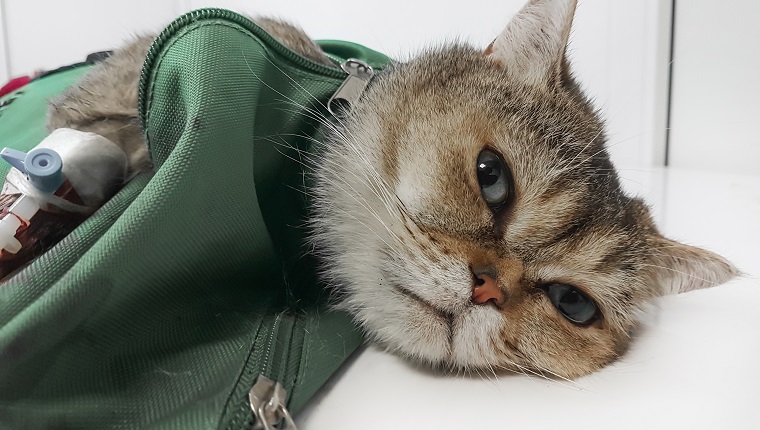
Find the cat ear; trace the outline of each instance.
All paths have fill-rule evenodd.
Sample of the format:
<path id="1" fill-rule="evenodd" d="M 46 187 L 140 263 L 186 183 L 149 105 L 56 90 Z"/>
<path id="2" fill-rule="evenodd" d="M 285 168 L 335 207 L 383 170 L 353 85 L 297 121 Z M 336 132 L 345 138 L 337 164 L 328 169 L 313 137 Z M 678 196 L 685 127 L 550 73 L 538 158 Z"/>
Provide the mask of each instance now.
<path id="1" fill-rule="evenodd" d="M 663 295 L 683 293 L 689 291 L 711 287 L 723 283 L 740 274 L 737 268 L 718 254 L 696 247 L 684 244 L 659 236 L 654 241 L 651 266 L 654 272 L 653 280 L 661 289 Z"/>
<path id="2" fill-rule="evenodd" d="M 561 80 L 565 51 L 577 2 L 576 0 L 531 0 L 510 22 L 505 29 L 488 47 L 484 53 L 498 62 L 516 78 L 533 85 L 545 85 Z"/>

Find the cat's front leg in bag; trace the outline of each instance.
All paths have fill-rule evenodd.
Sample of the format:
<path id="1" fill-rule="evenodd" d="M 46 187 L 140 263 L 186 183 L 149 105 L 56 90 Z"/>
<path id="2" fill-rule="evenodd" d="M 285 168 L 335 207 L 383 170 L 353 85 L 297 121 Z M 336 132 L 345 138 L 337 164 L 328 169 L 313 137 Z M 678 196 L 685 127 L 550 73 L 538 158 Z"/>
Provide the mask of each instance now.
<path id="1" fill-rule="evenodd" d="M 107 139 L 122 149 L 129 160 L 129 175 L 150 168 L 148 153 L 142 134 L 137 108 L 137 96 L 139 79 L 144 59 L 153 40 L 153 36 L 144 36 L 135 39 L 123 47 L 117 50 L 108 58 L 97 64 L 81 79 L 60 96 L 50 102 L 48 110 L 48 128 L 51 132 L 56 129 L 65 128 L 95 133 Z"/>
<path id="2" fill-rule="evenodd" d="M 151 169 L 147 147 L 143 138 L 138 115 L 138 88 L 143 62 L 155 37 L 151 35 L 136 38 L 117 50 L 109 57 L 96 65 L 81 79 L 60 96 L 50 102 L 48 112 L 48 130 L 52 131 L 59 128 L 66 128 L 95 133 L 106 138 L 121 148 L 126 154 L 129 161 L 130 177 L 139 171 Z M 295 52 L 315 62 L 330 66 L 335 65 L 316 43 L 311 40 L 299 27 L 277 19 L 259 17 L 251 19 L 281 43 Z"/>

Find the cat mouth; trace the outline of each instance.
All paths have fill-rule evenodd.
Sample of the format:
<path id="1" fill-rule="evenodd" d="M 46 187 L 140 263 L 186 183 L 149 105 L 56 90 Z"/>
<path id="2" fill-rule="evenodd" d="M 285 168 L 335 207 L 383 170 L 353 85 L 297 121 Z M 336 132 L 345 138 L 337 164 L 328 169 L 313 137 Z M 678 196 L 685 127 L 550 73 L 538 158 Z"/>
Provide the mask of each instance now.
<path id="1" fill-rule="evenodd" d="M 411 291 L 399 285 L 394 285 L 394 288 L 401 294 L 413 300 L 425 309 L 434 314 L 448 323 L 449 327 L 451 327 L 454 318 L 454 314 L 448 311 L 441 309 L 430 303 L 418 295 Z"/>

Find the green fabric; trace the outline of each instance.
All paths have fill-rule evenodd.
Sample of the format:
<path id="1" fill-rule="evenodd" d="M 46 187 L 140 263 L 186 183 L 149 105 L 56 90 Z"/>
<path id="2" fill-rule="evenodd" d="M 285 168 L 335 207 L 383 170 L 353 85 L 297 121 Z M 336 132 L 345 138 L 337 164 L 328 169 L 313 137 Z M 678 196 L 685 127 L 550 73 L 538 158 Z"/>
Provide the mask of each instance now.
<path id="1" fill-rule="evenodd" d="M 251 22 L 231 12 L 211 9 L 187 14 L 170 25 L 156 41 L 147 57 L 140 86 L 140 111 L 156 171 L 138 176 L 68 237 L 0 287 L 0 428 L 87 428 L 248 429 L 253 421 L 246 395 L 259 373 L 282 382 L 289 395 L 288 408 L 295 414 L 360 343 L 361 335 L 346 314 L 329 310 L 324 287 L 315 276 L 315 261 L 306 251 L 304 173 L 299 151 L 311 151 L 311 140 L 322 131 L 312 112 L 328 115 L 323 106 L 345 77 L 342 71 L 313 64 L 284 48 Z M 1 100 L 16 99 L 0 111 L 0 132 L 4 145 L 27 150 L 44 137 L 44 100 L 62 90 L 85 71 L 85 67 L 46 77 Z M 328 41 L 324 48 L 336 59 L 348 54 L 381 68 L 388 58 L 353 43 Z"/>

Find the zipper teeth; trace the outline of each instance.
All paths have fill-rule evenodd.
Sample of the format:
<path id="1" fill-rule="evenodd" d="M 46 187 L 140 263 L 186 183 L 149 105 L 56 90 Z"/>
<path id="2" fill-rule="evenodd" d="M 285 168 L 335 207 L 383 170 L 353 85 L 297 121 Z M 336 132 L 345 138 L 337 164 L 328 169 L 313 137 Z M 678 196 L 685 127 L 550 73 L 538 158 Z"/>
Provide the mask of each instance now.
<path id="1" fill-rule="evenodd" d="M 272 366 L 271 360 L 273 355 L 276 339 L 280 329 L 282 313 L 278 313 L 275 318 L 264 351 L 264 357 L 268 358 L 264 362 L 260 368 L 260 373 L 271 378 L 273 376 L 270 375 Z"/>
<path id="2" fill-rule="evenodd" d="M 263 375 L 271 379 L 276 383 L 282 384 L 286 391 L 286 399 L 282 400 L 286 403 L 291 398 L 298 380 L 300 361 L 295 369 L 293 369 L 295 375 L 292 381 L 285 381 L 282 374 L 273 374 L 275 364 L 272 360 L 276 352 L 282 350 L 284 358 L 290 357 L 297 347 L 294 343 L 296 340 L 295 332 L 303 325 L 303 319 L 296 317 L 292 317 L 292 324 L 288 331 L 290 336 L 287 343 L 280 346 L 277 343 L 283 333 L 285 321 L 290 318 L 279 312 L 275 317 L 269 329 L 269 334 L 262 348 L 263 352 L 262 356 L 264 359 L 260 365 L 255 369 L 259 373 L 252 373 L 253 378 L 247 382 L 247 389 L 252 388 L 256 375 Z M 238 418 L 233 419 L 232 423 L 227 429 L 238 429 L 239 424 L 246 429 L 251 428 L 255 422 L 255 418 L 251 408 L 246 394 L 244 405 L 240 408 Z M 301 351 L 304 345 L 301 344 Z"/>
<path id="3" fill-rule="evenodd" d="M 278 312 L 272 325 L 263 355 L 264 359 L 262 365 L 261 364 L 259 375 L 263 375 L 268 377 L 276 383 L 278 382 L 278 378 L 271 374 L 272 368 L 272 361 L 274 354 L 275 344 L 279 334 L 282 321 L 282 313 Z M 252 427 L 256 418 L 247 403 L 243 408 L 249 416 L 250 420 L 248 424 Z M 253 380 L 248 385 L 249 388 L 253 385 Z"/>
<path id="4" fill-rule="evenodd" d="M 299 55 L 286 47 L 249 19 L 239 14 L 225 9 L 213 8 L 206 8 L 189 12 L 177 18 L 162 31 L 156 38 L 149 49 L 142 67 L 138 91 L 138 110 L 142 124 L 145 125 L 147 110 L 147 89 L 148 77 L 159 54 L 165 43 L 181 29 L 192 22 L 207 19 L 223 19 L 241 26 L 266 42 L 266 44 L 278 53 L 299 65 L 316 73 L 336 78 L 343 78 L 347 75 L 339 68 L 333 68 L 319 64 Z"/>
<path id="5" fill-rule="evenodd" d="M 262 324 L 259 329 L 259 334 L 262 330 L 268 330 L 269 332 L 265 342 L 261 349 L 263 352 L 260 356 L 264 358 L 262 363 L 258 366 L 252 363 L 250 365 L 246 364 L 243 374 L 238 384 L 244 384 L 246 388 L 243 405 L 234 413 L 227 430 L 236 430 L 241 427 L 245 429 L 249 429 L 254 425 L 255 419 L 248 401 L 248 394 L 257 375 L 262 374 L 270 378 L 272 352 L 280 328 L 282 315 L 278 312 L 268 327 L 266 318 L 262 320 Z M 254 349 L 256 341 L 258 334 L 254 339 Z"/>

